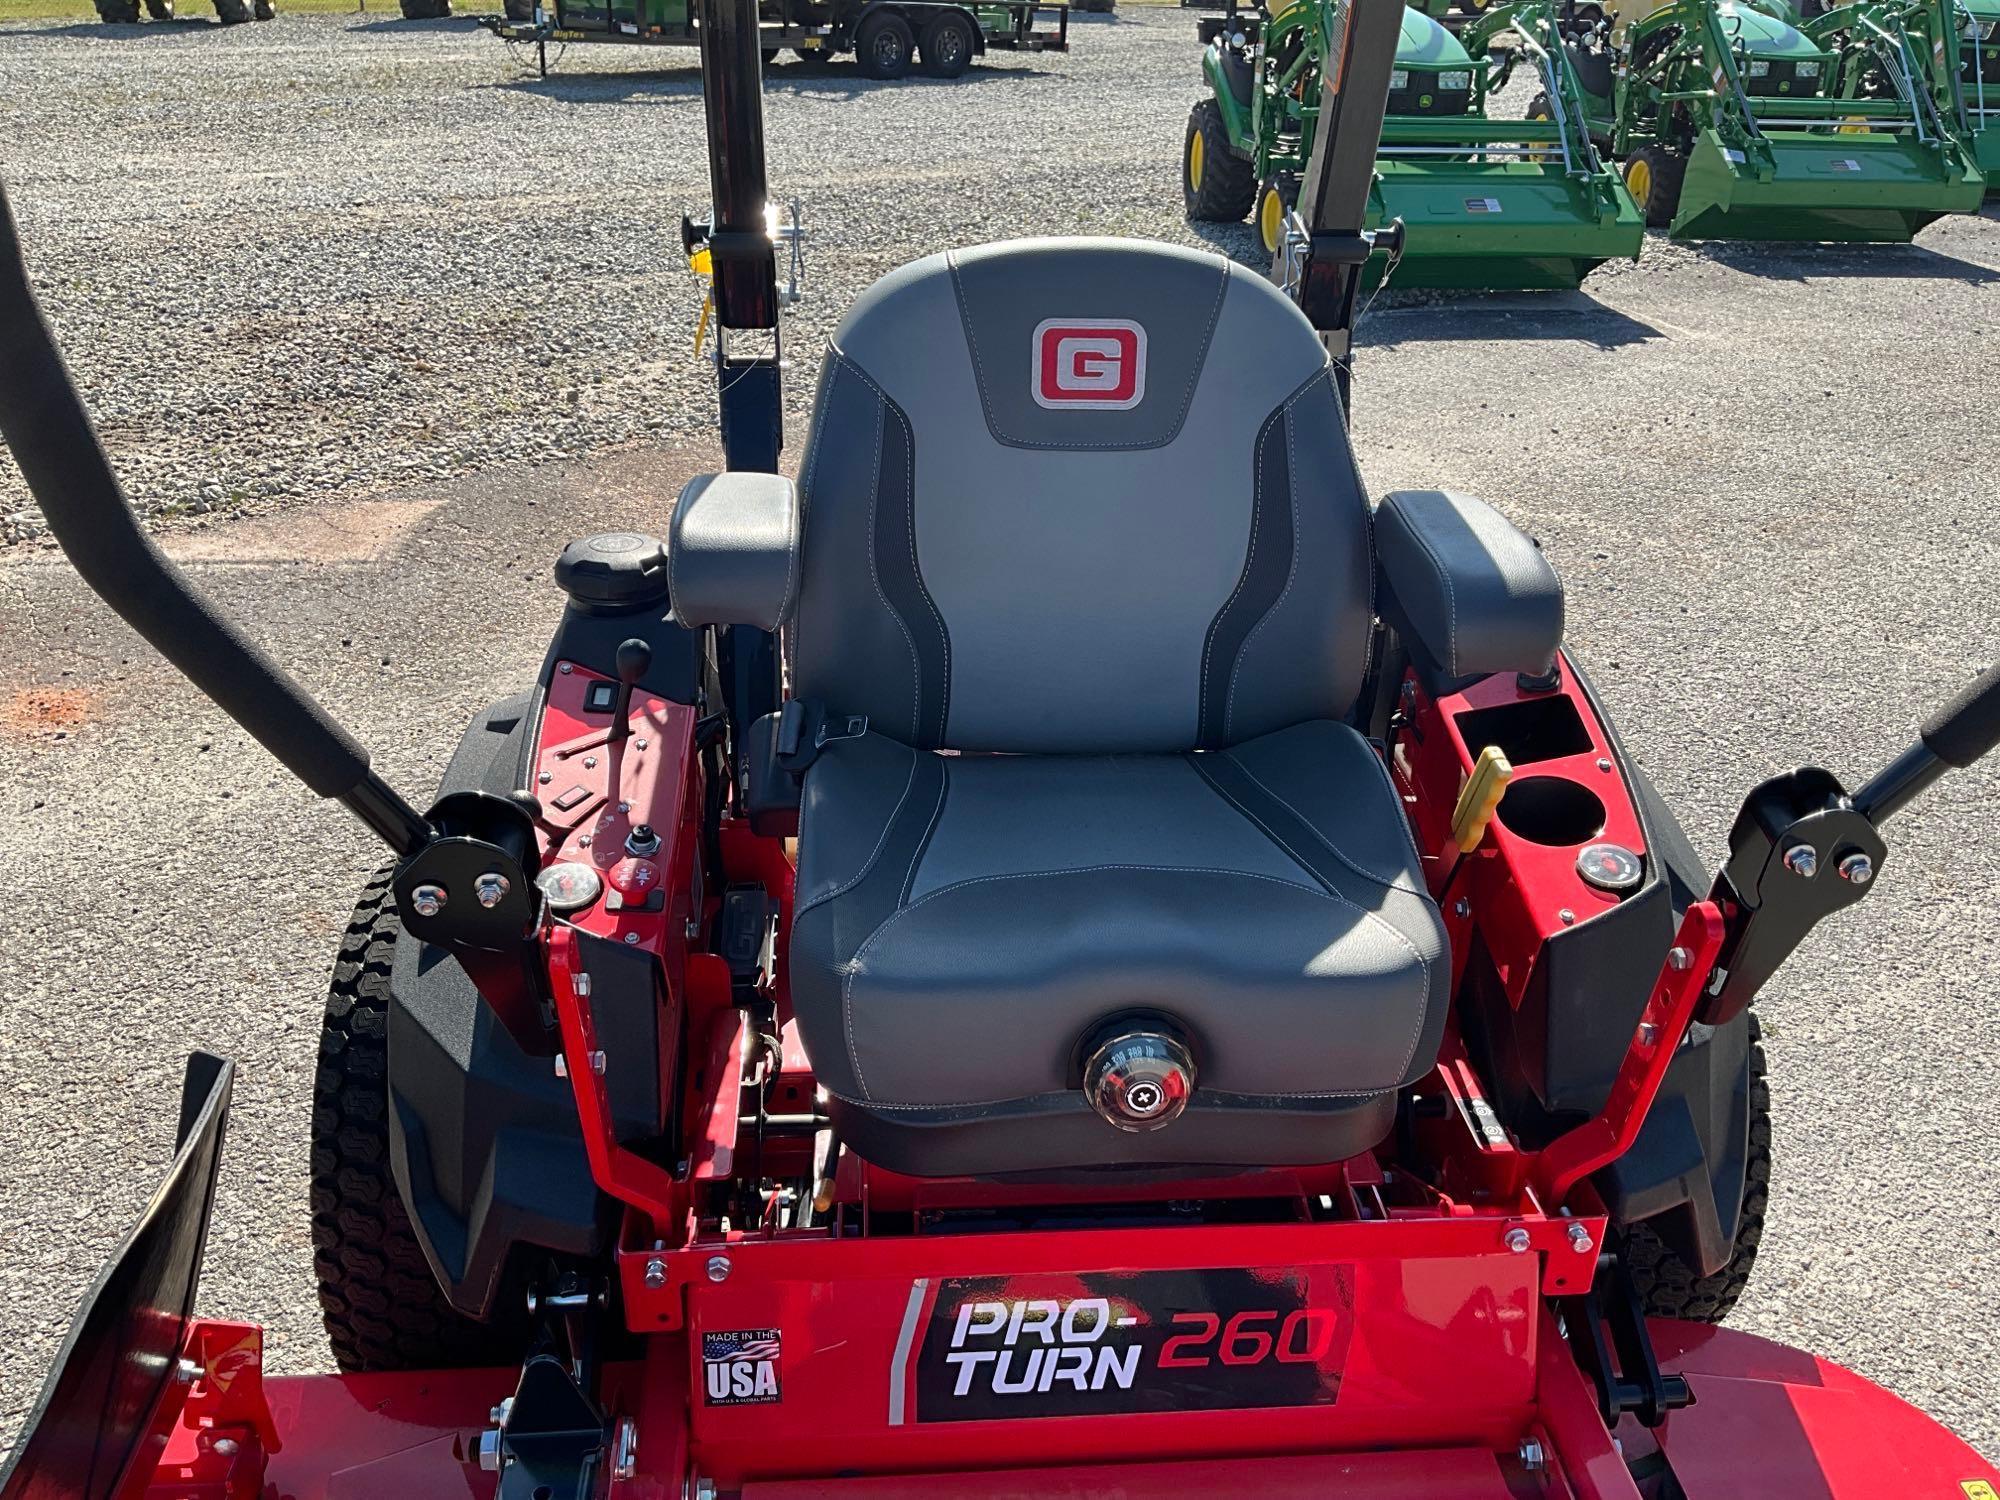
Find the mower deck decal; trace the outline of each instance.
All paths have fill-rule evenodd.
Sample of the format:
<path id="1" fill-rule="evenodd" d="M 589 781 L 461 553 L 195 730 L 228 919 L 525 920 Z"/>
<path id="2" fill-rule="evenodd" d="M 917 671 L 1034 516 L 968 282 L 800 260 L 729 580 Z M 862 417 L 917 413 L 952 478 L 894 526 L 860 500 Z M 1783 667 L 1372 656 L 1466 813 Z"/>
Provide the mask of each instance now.
<path id="1" fill-rule="evenodd" d="M 907 1409 L 907 1374 L 930 1283 L 929 1278 L 918 1278 L 913 1281 L 910 1295 L 896 1345 L 890 1373 L 888 1422 L 890 1426 L 904 1426 Z"/>
<path id="2" fill-rule="evenodd" d="M 940 1281 L 915 1361 L 915 1418 L 919 1423 L 1160 1412 L 1330 1405 L 1337 1400 L 1353 1326 L 1354 1271 L 1348 1264 L 1318 1266 L 949 1278 Z M 891 1423 L 901 1423 L 900 1381 L 922 1291 L 913 1291 L 896 1360 Z"/>

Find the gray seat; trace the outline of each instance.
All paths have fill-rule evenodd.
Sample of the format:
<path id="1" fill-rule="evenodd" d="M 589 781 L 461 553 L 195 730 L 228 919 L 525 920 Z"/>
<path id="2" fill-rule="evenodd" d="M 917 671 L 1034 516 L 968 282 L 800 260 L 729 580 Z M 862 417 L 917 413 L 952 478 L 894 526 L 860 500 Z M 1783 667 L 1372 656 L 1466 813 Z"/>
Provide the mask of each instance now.
<path id="1" fill-rule="evenodd" d="M 789 995 L 842 1137 L 877 1164 L 918 1175 L 1070 1172 L 1089 1166 L 1196 1168 L 1334 1161 L 1373 1146 L 1392 1124 L 1396 1092 L 1432 1068 L 1447 1004 L 1447 949 L 1397 794 L 1375 750 L 1350 726 L 1378 628 L 1371 523 L 1322 346 L 1298 310 L 1265 280 L 1214 256 L 1124 240 L 1021 241 L 932 257 L 890 274 L 860 299 L 834 335 L 797 493 L 771 477 L 724 475 L 685 491 L 672 531 L 674 608 L 684 623 L 787 624 L 795 695 L 859 736 L 830 739 L 804 774 Z M 1459 670 L 1546 669 L 1560 632 L 1560 592 L 1532 546 L 1475 501 L 1421 495 L 1407 507 L 1385 588 L 1411 595 L 1397 621 Z M 1081 1088 L 1087 1045 L 1128 1018 L 1184 1037 L 1199 1077 L 1185 1113 L 1158 1129 L 1126 1133 L 1095 1115 Z M 1512 633 L 1487 630 L 1493 612 L 1530 621 Z"/>

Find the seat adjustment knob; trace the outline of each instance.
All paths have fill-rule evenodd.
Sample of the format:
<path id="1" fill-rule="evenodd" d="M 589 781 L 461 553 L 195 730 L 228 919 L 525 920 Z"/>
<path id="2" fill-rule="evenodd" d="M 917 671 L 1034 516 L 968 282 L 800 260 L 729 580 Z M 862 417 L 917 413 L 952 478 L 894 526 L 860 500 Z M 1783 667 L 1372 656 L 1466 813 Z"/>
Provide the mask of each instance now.
<path id="1" fill-rule="evenodd" d="M 1184 1110 L 1196 1084 L 1196 1068 L 1186 1043 L 1166 1032 L 1147 1028 L 1118 1032 L 1097 1046 L 1088 1058 L 1084 1072 L 1084 1091 L 1093 1109 L 1113 1127 L 1132 1133 L 1157 1129 L 1177 1118 Z"/>

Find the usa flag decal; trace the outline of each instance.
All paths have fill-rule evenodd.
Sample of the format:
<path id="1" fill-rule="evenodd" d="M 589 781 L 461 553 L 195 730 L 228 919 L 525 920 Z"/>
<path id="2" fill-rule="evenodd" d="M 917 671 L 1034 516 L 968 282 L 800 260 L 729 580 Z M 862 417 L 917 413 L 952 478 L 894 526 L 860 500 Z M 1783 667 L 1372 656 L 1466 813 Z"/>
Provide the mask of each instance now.
<path id="1" fill-rule="evenodd" d="M 736 1406 L 773 1403 L 781 1401 L 779 1366 L 781 1343 L 778 1329 L 703 1332 L 702 1339 L 705 1401 L 709 1406 Z"/>

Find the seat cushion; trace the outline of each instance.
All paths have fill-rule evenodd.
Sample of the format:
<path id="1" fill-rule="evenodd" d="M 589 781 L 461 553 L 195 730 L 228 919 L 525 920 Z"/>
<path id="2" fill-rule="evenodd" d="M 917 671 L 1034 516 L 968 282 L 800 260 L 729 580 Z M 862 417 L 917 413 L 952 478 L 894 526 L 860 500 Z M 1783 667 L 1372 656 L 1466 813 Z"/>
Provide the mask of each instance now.
<path id="1" fill-rule="evenodd" d="M 1089 1162 L 1244 1165 L 1331 1160 L 1374 1144 L 1395 1091 L 1433 1066 L 1448 988 L 1445 939 L 1396 795 L 1376 753 L 1348 726 L 1310 721 L 1223 751 L 1181 755 L 962 757 L 914 751 L 876 734 L 830 744 L 805 778 L 790 994 L 818 1078 L 834 1097 L 848 1139 L 883 1165 L 921 1174 L 1034 1171 Z M 1166 1017 L 1186 1035 L 1198 1061 L 1198 1087 L 1186 1115 L 1159 1130 L 1130 1135 L 1096 1119 L 1080 1092 L 1084 1041 L 1110 1019 L 1137 1014 Z"/>

